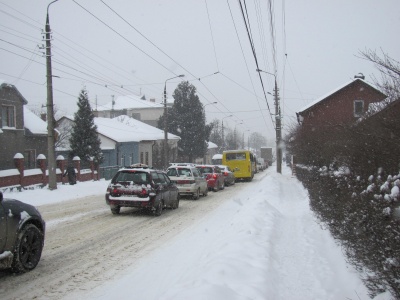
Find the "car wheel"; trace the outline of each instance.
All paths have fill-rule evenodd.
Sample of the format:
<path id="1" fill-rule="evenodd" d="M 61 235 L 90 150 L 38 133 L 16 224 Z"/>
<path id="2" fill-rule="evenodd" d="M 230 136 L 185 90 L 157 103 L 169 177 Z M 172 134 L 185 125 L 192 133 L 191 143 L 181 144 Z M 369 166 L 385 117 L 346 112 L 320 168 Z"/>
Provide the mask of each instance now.
<path id="1" fill-rule="evenodd" d="M 198 190 L 193 194 L 193 200 L 195 200 L 199 199 L 200 195 L 200 189 L 196 189 Z"/>
<path id="2" fill-rule="evenodd" d="M 179 206 L 180 199 L 180 195 L 178 192 L 177 197 L 177 198 L 174 203 L 172 207 L 172 209 L 177 209 Z"/>
<path id="3" fill-rule="evenodd" d="M 214 192 L 218 192 L 219 191 L 219 187 L 218 184 L 216 184 L 213 189 Z"/>
<path id="4" fill-rule="evenodd" d="M 203 195 L 205 198 L 208 194 L 208 187 L 207 187 L 204 192 Z"/>
<path id="5" fill-rule="evenodd" d="M 156 211 L 155 209 L 154 214 L 156 216 L 160 216 L 162 214 L 163 208 L 163 203 L 161 199 L 156 207 Z"/>
<path id="6" fill-rule="evenodd" d="M 14 252 L 14 258 L 12 266 L 12 271 L 16 273 L 21 273 L 32 270 L 36 267 L 39 262 L 41 255 L 43 247 L 44 241 L 44 235 L 36 226 L 32 224 L 27 224 L 18 235 Z"/>
<path id="7" fill-rule="evenodd" d="M 224 182 L 223 182 L 220 188 L 222 191 L 225 187 L 225 186 Z"/>
<path id="8" fill-rule="evenodd" d="M 231 184 L 231 185 L 235 185 L 236 181 L 235 179 L 234 179 Z"/>
<path id="9" fill-rule="evenodd" d="M 118 206 L 114 206 L 116 207 L 111 207 L 111 210 L 112 214 L 116 215 L 120 213 L 120 207 Z"/>

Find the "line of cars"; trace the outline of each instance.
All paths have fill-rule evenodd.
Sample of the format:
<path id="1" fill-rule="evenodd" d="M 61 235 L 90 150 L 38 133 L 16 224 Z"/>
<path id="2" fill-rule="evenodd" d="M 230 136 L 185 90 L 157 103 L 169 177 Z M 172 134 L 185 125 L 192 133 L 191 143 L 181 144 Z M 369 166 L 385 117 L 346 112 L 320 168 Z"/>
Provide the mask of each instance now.
<path id="1" fill-rule="evenodd" d="M 188 196 L 195 200 L 199 199 L 200 195 L 207 196 L 209 191 L 216 192 L 223 189 L 227 186 L 235 184 L 235 178 L 233 173 L 227 166 L 205 165 L 199 165 L 184 163 L 172 163 L 166 172 L 149 168 L 147 165 L 137 164 L 120 169 L 111 180 L 106 192 L 105 199 L 113 214 L 119 214 L 121 207 L 132 207 L 144 209 L 151 212 L 156 216 L 160 216 L 164 208 L 170 208 L 175 209 L 179 207 L 180 196 Z"/>

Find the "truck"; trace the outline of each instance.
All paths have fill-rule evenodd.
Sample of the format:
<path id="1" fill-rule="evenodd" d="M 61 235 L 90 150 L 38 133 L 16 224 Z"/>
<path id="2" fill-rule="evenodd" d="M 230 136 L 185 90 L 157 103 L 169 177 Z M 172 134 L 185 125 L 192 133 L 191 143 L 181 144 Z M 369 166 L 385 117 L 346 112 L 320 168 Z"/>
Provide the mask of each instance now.
<path id="1" fill-rule="evenodd" d="M 272 152 L 272 148 L 270 147 L 261 147 L 260 149 L 261 155 L 261 159 L 262 157 L 267 164 L 268 162 L 268 166 L 271 166 L 273 159 Z"/>

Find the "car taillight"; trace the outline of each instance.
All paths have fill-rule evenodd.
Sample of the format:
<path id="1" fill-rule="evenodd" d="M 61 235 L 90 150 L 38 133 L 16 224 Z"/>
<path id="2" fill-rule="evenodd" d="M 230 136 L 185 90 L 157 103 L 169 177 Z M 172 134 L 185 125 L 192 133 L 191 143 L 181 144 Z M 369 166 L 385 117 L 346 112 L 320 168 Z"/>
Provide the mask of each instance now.
<path id="1" fill-rule="evenodd" d="M 227 176 L 228 176 L 228 172 L 224 172 L 224 175 Z"/>
<path id="2" fill-rule="evenodd" d="M 113 194 L 117 194 L 118 190 L 116 187 L 115 187 L 112 192 Z"/>
<path id="3" fill-rule="evenodd" d="M 140 194 L 142 196 L 147 196 L 147 190 L 144 188 L 143 188 Z"/>

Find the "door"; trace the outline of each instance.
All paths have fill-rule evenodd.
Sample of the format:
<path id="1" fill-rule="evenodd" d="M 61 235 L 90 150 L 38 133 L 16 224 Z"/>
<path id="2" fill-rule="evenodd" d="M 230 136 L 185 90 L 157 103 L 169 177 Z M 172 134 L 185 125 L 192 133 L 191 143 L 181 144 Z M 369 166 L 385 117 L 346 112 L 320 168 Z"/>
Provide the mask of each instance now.
<path id="1" fill-rule="evenodd" d="M 174 203 L 178 196 L 179 191 L 177 187 L 174 183 L 172 183 L 168 176 L 165 174 L 160 174 L 160 176 L 163 175 L 166 182 L 166 186 L 169 192 L 169 200 L 171 205 L 174 204 Z"/>

